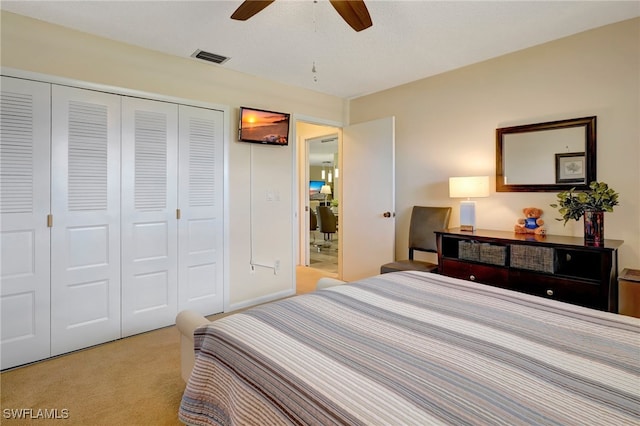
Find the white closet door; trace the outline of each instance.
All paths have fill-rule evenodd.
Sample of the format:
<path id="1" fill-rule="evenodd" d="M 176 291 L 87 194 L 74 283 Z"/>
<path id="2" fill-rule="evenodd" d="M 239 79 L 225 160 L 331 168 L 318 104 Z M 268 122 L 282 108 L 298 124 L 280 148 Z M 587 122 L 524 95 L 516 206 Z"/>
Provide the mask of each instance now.
<path id="1" fill-rule="evenodd" d="M 192 309 L 206 315 L 221 312 L 223 308 L 223 181 L 223 112 L 219 111 L 180 105 L 179 110 L 179 205 L 181 217 L 178 224 L 179 228 L 179 310 Z"/>
<path id="2" fill-rule="evenodd" d="M 0 355 L 2 369 L 46 358 L 50 355 L 50 289 L 49 268 L 50 234 L 46 220 L 50 207 L 50 85 L 2 76 L 0 99 L 0 279 L 0 304 L 1 320 Z"/>
<path id="3" fill-rule="evenodd" d="M 123 337 L 173 324 L 177 313 L 177 169 L 178 105 L 141 99 L 123 98 L 122 131 L 122 326 Z"/>
<path id="4" fill-rule="evenodd" d="M 99 92 L 52 85 L 52 210 L 53 216 L 51 270 L 51 313 L 52 355 L 58 354 L 119 338 L 120 334 L 120 96 Z"/>

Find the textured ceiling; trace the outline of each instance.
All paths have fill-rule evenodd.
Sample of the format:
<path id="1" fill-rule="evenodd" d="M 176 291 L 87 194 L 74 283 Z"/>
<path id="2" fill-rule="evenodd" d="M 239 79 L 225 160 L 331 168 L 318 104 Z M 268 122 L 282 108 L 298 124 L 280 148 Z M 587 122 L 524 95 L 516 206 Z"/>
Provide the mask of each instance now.
<path id="1" fill-rule="evenodd" d="M 229 18 L 242 0 L 230 1 L 4 1 L 0 3 L 1 9 L 135 45 L 187 58 L 197 49 L 231 57 L 228 62 L 218 66 L 344 98 L 352 98 L 382 90 L 600 26 L 640 16 L 640 1 L 390 1 L 366 0 L 374 26 L 361 32 L 355 32 L 343 21 L 327 0 L 278 0 L 248 21 L 234 21 Z M 315 61 L 317 73 L 315 82 L 311 68 Z"/>

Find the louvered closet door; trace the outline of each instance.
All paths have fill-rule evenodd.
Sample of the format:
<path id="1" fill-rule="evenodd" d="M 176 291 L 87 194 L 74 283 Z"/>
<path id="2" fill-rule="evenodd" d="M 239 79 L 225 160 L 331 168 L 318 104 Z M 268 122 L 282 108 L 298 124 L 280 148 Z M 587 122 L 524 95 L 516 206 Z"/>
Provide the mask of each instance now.
<path id="1" fill-rule="evenodd" d="M 51 269 L 52 278 L 51 299 L 52 356 L 58 354 L 119 338 L 120 334 L 120 96 L 92 91 L 52 85 L 52 211 L 53 215 Z"/>
<path id="2" fill-rule="evenodd" d="M 179 111 L 179 207 L 182 213 L 179 223 L 179 309 L 193 309 L 205 315 L 221 312 L 223 308 L 223 126 L 223 112 L 180 105 Z"/>
<path id="3" fill-rule="evenodd" d="M 177 313 L 177 170 L 178 106 L 174 104 L 123 97 L 122 133 L 122 333 L 126 336 L 173 324 Z"/>
<path id="4" fill-rule="evenodd" d="M 0 356 L 2 369 L 46 358 L 50 355 L 50 274 L 49 252 L 50 246 L 50 235 L 46 219 L 50 206 L 50 84 L 2 77 L 0 99 L 0 276 L 0 309 L 1 317 Z"/>

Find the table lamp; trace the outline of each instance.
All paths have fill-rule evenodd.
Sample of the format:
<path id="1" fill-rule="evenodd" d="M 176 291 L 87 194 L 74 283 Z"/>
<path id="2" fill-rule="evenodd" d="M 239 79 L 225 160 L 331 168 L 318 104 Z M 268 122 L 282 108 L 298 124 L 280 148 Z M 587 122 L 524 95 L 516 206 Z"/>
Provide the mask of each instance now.
<path id="1" fill-rule="evenodd" d="M 327 199 L 328 195 L 332 194 L 332 191 L 330 186 L 328 185 L 323 185 L 321 188 L 320 192 L 321 194 L 325 194 L 325 207 L 327 204 Z"/>
<path id="2" fill-rule="evenodd" d="M 466 198 L 467 200 L 460 202 L 460 229 L 463 231 L 469 231 L 473 232 L 475 229 L 475 201 L 470 200 L 470 198 L 489 197 L 489 176 L 474 176 L 472 177 L 453 177 L 449 178 L 449 193 L 451 198 Z"/>

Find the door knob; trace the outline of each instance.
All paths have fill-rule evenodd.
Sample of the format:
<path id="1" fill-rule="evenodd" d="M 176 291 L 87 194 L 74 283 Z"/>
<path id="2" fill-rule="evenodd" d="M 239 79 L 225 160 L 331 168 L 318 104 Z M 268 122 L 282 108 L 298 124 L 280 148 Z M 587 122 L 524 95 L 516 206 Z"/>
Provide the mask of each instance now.
<path id="1" fill-rule="evenodd" d="M 382 215 L 386 218 L 392 217 L 391 216 L 391 212 L 386 212 Z"/>

